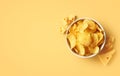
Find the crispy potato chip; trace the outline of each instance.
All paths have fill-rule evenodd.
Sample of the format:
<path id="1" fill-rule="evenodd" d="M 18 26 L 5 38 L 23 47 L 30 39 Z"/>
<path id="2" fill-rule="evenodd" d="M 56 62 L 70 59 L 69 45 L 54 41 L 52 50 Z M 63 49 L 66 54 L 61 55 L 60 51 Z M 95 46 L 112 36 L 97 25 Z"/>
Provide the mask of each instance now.
<path id="1" fill-rule="evenodd" d="M 70 20 L 74 21 L 77 17 L 78 16 L 72 15 L 71 15 L 67 18 Z"/>
<path id="2" fill-rule="evenodd" d="M 91 48 L 92 47 L 93 47 L 97 46 L 98 40 L 98 35 L 93 33 L 91 34 L 92 40 Z"/>
<path id="3" fill-rule="evenodd" d="M 75 31 L 77 27 L 76 23 L 75 25 L 74 23 L 69 30 L 69 32 L 74 33 L 75 33 Z"/>
<path id="4" fill-rule="evenodd" d="M 93 53 L 97 54 L 98 52 L 99 54 L 99 48 L 100 47 L 96 46 L 93 51 Z"/>
<path id="5" fill-rule="evenodd" d="M 85 46 L 89 46 L 91 43 L 92 42 L 91 37 L 89 33 L 84 33 L 86 32 L 82 33 L 77 33 L 77 42 L 78 42 L 83 45 Z"/>
<path id="6" fill-rule="evenodd" d="M 67 36 L 68 41 L 71 48 L 71 49 L 75 47 L 76 43 L 76 37 L 73 35 L 75 34 L 69 33 Z"/>
<path id="7" fill-rule="evenodd" d="M 96 45 L 101 46 L 103 44 L 104 40 L 103 38 L 100 42 L 99 40 L 99 43 Z"/>
<path id="8" fill-rule="evenodd" d="M 76 18 L 76 16 L 71 15 L 71 16 L 64 18 L 64 20 L 67 24 L 68 25 L 72 23 Z"/>
<path id="9" fill-rule="evenodd" d="M 98 43 L 97 44 L 102 41 L 100 40 L 103 40 L 103 34 L 101 33 L 97 33 L 98 37 Z"/>
<path id="10" fill-rule="evenodd" d="M 83 55 L 81 56 L 85 55 L 85 50 L 84 46 L 78 43 L 76 46 L 76 48 L 79 52 L 79 55 Z"/>
<path id="11" fill-rule="evenodd" d="M 71 50 L 77 54 L 79 54 L 79 52 L 75 47 Z"/>
<path id="12" fill-rule="evenodd" d="M 110 61 L 112 57 L 115 52 L 115 49 L 114 49 L 112 50 L 111 50 L 108 52 L 101 54 L 98 55 L 99 58 L 101 62 L 105 65 L 107 65 Z"/>
<path id="13" fill-rule="evenodd" d="M 88 26 L 88 24 L 86 23 L 83 24 L 83 22 L 79 21 L 77 22 L 78 26 L 76 29 L 76 31 L 80 31 L 78 32 L 83 33 Z"/>
<path id="14" fill-rule="evenodd" d="M 66 30 L 68 26 L 66 25 L 62 27 L 60 27 L 60 32 L 63 34 L 65 34 Z"/>
<path id="15" fill-rule="evenodd" d="M 99 51 L 99 47 L 97 46 L 93 48 L 91 47 L 89 47 L 90 53 L 95 54 L 97 54 Z"/>
<path id="16" fill-rule="evenodd" d="M 91 21 L 93 20 L 86 19 L 82 22 L 88 24 L 88 30 L 91 30 L 91 32 L 95 32 L 97 28 L 97 24 L 96 26 L 95 22 Z"/>
<path id="17" fill-rule="evenodd" d="M 101 30 L 100 28 L 97 24 L 97 28 L 98 32 L 102 32 L 102 28 Z"/>
<path id="18" fill-rule="evenodd" d="M 74 15 L 70 16 L 65 18 L 64 17 L 63 26 L 60 27 L 60 32 L 63 34 L 65 34 L 68 27 L 76 18 L 76 16 L 72 16 Z"/>
<path id="19" fill-rule="evenodd" d="M 83 22 L 82 21 L 78 21 L 77 24 L 77 26 L 75 30 L 77 32 L 79 32 L 83 24 Z"/>

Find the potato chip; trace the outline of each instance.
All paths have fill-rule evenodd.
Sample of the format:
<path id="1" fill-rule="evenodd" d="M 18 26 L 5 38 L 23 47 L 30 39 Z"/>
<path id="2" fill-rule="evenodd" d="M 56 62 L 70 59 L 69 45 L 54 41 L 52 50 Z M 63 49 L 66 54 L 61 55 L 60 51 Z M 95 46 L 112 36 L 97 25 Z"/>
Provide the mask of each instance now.
<path id="1" fill-rule="evenodd" d="M 77 54 L 79 54 L 79 52 L 75 47 L 71 50 Z"/>
<path id="2" fill-rule="evenodd" d="M 98 41 L 98 36 L 95 32 L 95 34 L 93 33 L 91 34 L 92 40 L 92 42 L 91 47 L 95 47 L 97 45 Z"/>
<path id="3" fill-rule="evenodd" d="M 93 48 L 91 47 L 89 47 L 90 53 L 95 54 L 97 54 L 99 51 L 99 47 L 97 46 Z"/>
<path id="4" fill-rule="evenodd" d="M 91 43 L 92 42 L 91 37 L 89 33 L 84 33 L 86 32 L 82 33 L 77 33 L 77 42 L 78 42 L 83 45 L 85 46 L 89 46 Z"/>
<path id="5" fill-rule="evenodd" d="M 71 48 L 71 49 L 75 47 L 76 43 L 76 37 L 73 35 L 75 34 L 69 33 L 67 36 L 68 41 Z"/>
<path id="6" fill-rule="evenodd" d="M 97 28 L 98 32 L 102 32 L 102 30 L 97 24 Z"/>
<path id="7" fill-rule="evenodd" d="M 67 18 L 70 20 L 74 21 L 77 17 L 78 16 L 72 15 L 71 15 Z"/>
<path id="8" fill-rule="evenodd" d="M 70 27 L 69 32 L 74 33 L 75 33 L 75 31 L 77 27 L 76 23 L 75 25 L 74 23 L 72 27 L 71 25 L 71 29 Z"/>
<path id="9" fill-rule="evenodd" d="M 111 50 L 108 52 L 101 54 L 98 55 L 99 58 L 101 62 L 105 65 L 107 65 L 110 61 L 112 57 L 115 52 L 115 49 L 114 49 L 112 50 Z"/>
<path id="10" fill-rule="evenodd" d="M 97 44 L 102 41 L 100 40 L 103 40 L 103 34 L 101 33 L 97 33 L 98 37 L 98 43 Z"/>
<path id="11" fill-rule="evenodd" d="M 95 32 L 97 28 L 97 24 L 96 26 L 95 22 L 91 21 L 93 20 L 86 19 L 82 22 L 88 24 L 88 30 L 91 30 L 91 32 Z"/>
<path id="12" fill-rule="evenodd" d="M 64 26 L 60 27 L 60 32 L 63 34 L 65 34 L 68 27 L 76 18 L 76 16 L 73 16 L 72 14 L 72 16 L 64 18 L 63 25 Z"/>
<path id="13" fill-rule="evenodd" d="M 63 34 L 65 34 L 66 30 L 68 26 L 66 25 L 62 27 L 60 27 L 60 32 Z"/>
<path id="14" fill-rule="evenodd" d="M 71 16 L 64 18 L 64 20 L 67 24 L 68 25 L 72 23 L 76 18 L 76 16 L 71 15 Z"/>
<path id="15" fill-rule="evenodd" d="M 103 38 L 100 42 L 99 40 L 99 43 L 96 45 L 101 46 L 103 44 L 104 40 Z"/>
<path id="16" fill-rule="evenodd" d="M 78 43 L 76 46 L 76 48 L 79 52 L 79 55 L 83 55 L 81 56 L 85 55 L 85 50 L 84 46 Z"/>

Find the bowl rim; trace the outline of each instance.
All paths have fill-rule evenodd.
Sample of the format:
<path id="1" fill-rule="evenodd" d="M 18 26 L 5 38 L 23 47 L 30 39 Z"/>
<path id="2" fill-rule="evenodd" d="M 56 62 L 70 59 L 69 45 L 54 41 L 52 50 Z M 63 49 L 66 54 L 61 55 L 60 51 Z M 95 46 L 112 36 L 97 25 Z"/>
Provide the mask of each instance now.
<path id="1" fill-rule="evenodd" d="M 100 53 L 103 49 L 106 43 L 106 33 L 102 25 L 96 20 L 92 18 L 84 17 L 83 18 L 79 18 L 74 21 L 70 24 L 68 26 L 66 30 L 65 37 L 67 45 L 72 54 L 80 58 L 89 58 L 94 57 Z M 74 52 L 73 52 L 68 43 L 67 39 L 67 35 L 69 30 L 73 24 L 81 20 L 85 20 L 86 19 L 91 20 L 95 22 L 101 29 L 103 31 L 103 35 L 104 39 L 103 43 L 100 48 L 98 53 L 93 54 L 88 56 L 83 56 L 79 55 Z"/>

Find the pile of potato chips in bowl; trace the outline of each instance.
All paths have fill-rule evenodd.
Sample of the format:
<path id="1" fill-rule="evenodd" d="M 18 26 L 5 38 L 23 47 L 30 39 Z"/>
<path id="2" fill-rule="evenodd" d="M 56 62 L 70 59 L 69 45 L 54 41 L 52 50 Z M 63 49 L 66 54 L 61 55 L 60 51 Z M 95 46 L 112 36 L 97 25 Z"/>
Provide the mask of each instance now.
<path id="1" fill-rule="evenodd" d="M 93 19 L 89 18 L 79 18 L 81 19 L 77 19 L 71 23 L 68 27 L 66 31 L 66 40 L 71 52 L 75 55 L 82 58 L 90 58 L 96 56 L 103 48 L 105 44 L 106 40 L 106 34 L 103 28 L 100 23 Z"/>

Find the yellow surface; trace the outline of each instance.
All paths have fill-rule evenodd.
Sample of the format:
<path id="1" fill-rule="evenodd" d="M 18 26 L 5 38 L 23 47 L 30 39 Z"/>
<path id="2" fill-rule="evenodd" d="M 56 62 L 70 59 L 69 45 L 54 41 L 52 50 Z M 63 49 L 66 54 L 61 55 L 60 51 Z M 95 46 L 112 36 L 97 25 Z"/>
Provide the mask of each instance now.
<path id="1" fill-rule="evenodd" d="M 0 0 L 0 76 L 111 76 L 115 75 L 116 76 L 120 76 L 120 71 L 119 73 L 120 67 L 120 57 L 119 53 L 120 53 L 119 49 L 120 41 L 120 11 L 119 9 L 120 5 L 120 1 L 118 0 Z M 103 66 L 97 58 L 87 59 L 82 59 L 78 58 L 72 54 L 71 53 L 66 45 L 64 37 L 59 33 L 58 28 L 60 24 L 62 19 L 70 14 L 74 14 L 80 17 L 91 17 L 97 20 L 105 27 L 106 31 L 114 35 L 116 39 L 115 48 L 117 52 L 116 53 L 112 59 L 108 66 Z"/>

